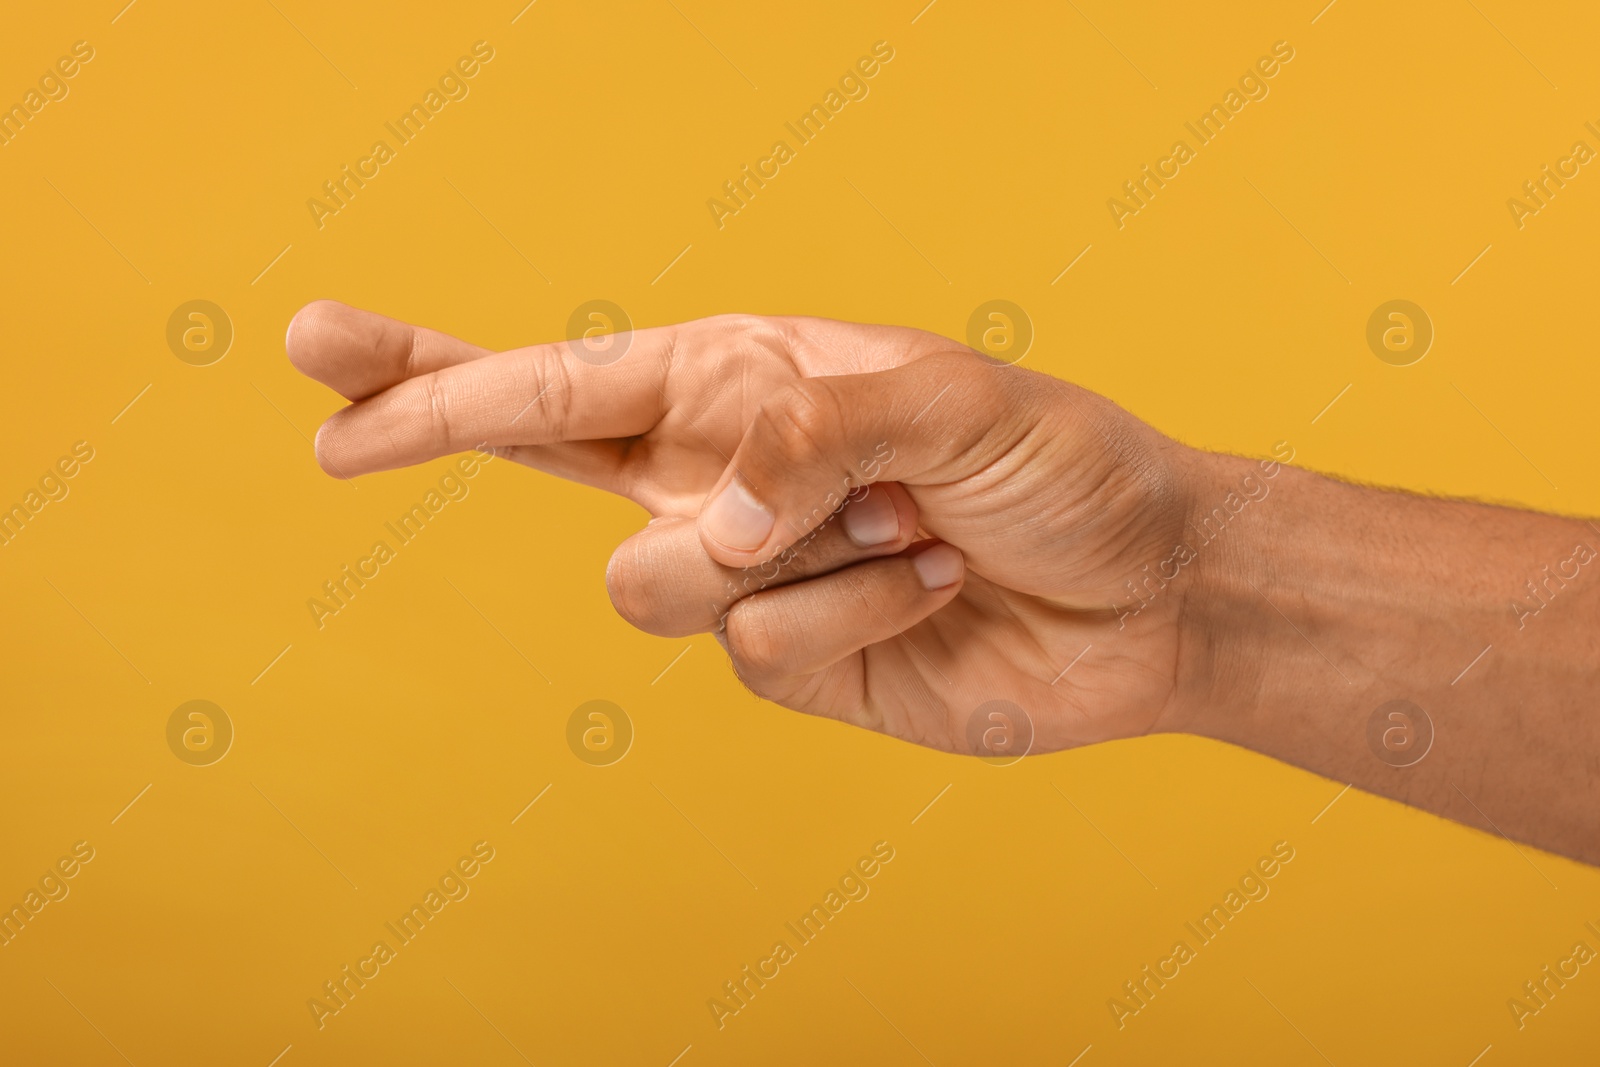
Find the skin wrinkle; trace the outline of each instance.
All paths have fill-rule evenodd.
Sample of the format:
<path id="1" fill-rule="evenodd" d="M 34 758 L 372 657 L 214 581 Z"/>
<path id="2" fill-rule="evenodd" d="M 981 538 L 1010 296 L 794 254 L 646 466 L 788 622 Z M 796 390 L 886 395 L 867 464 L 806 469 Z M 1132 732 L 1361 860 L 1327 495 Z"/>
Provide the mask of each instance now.
<path id="1" fill-rule="evenodd" d="M 664 383 L 671 383 L 679 378 L 678 370 L 679 337 L 675 330 L 670 329 L 665 333 L 662 353 L 659 359 L 663 365 L 660 381 Z M 659 403 L 650 429 L 656 429 L 674 408 L 666 394 L 665 389 L 660 389 L 659 394 Z"/>
<path id="2" fill-rule="evenodd" d="M 1114 552 L 1115 556 L 1125 556 L 1129 550 L 1135 550 L 1140 515 L 1152 513 L 1160 514 L 1162 510 L 1155 501 L 1143 501 L 1137 511 L 1122 517 L 1121 525 L 1113 530 L 1115 536 L 1103 538 L 1103 542 L 1109 550 L 1119 544 L 1124 551 Z M 1158 555 L 1169 550 L 1174 542 L 1181 538 L 1182 532 L 1180 528 L 1176 530 L 1162 531 L 1168 534 L 1167 540 L 1157 547 L 1152 538 L 1152 545 L 1144 547 Z M 1142 573 L 1143 562 L 1137 558 L 1129 561 L 1126 570 L 1131 573 Z M 1103 565 L 1111 569 L 1116 564 L 1108 558 Z M 1134 563 L 1141 564 L 1136 569 Z"/>
<path id="3" fill-rule="evenodd" d="M 450 421 L 448 415 L 448 400 L 437 379 L 431 377 L 423 378 L 430 422 L 442 434 L 449 434 Z"/>
<path id="4" fill-rule="evenodd" d="M 1068 382 L 1057 382 L 1055 386 L 1061 397 L 1069 402 L 1086 425 L 1092 427 L 1121 462 L 1134 470 L 1137 478 L 1144 480 L 1150 496 L 1165 505 L 1171 504 L 1172 491 L 1169 479 L 1158 471 L 1155 458 L 1144 448 L 1131 448 L 1133 434 L 1108 431 L 1097 417 L 1085 414 L 1074 393 L 1085 392 Z"/>
<path id="5" fill-rule="evenodd" d="M 999 598 L 992 598 L 988 601 L 991 613 L 1018 625 L 1014 629 L 1022 631 L 1026 641 L 1030 644 L 1035 653 L 1035 663 L 1049 663 L 1052 655 L 1044 646 L 1039 635 L 1026 625 L 1019 609 Z M 1023 674 L 1033 677 L 1032 668 L 1035 664 L 1020 662 L 1015 645 L 1010 642 L 1003 646 L 993 646 L 995 653 L 1003 657 Z M 982 574 L 975 574 L 980 580 Z"/>
<path id="6" fill-rule="evenodd" d="M 408 331 L 408 337 L 406 353 L 403 361 L 402 378 L 407 379 L 413 376 L 415 369 L 414 361 L 417 353 L 417 344 L 422 332 L 419 328 L 412 326 Z"/>
<path id="7" fill-rule="evenodd" d="M 1003 504 L 1017 505 L 1025 503 L 1020 521 L 1038 520 L 1041 514 L 1037 490 L 1025 484 L 1018 476 L 1020 472 L 1038 461 L 1057 441 L 1052 428 L 1035 425 L 1024 429 L 1023 434 L 992 461 L 969 477 L 961 479 L 969 497 L 977 498 L 987 493 L 999 497 Z M 1092 497 L 1100 492 L 1102 485 L 1092 486 L 1088 495 Z M 1070 517 L 1062 514 L 1064 520 Z"/>
<path id="8" fill-rule="evenodd" d="M 1221 689 L 1216 680 L 1218 669 L 1216 650 L 1210 636 L 1203 625 L 1195 625 L 1187 597 L 1178 597 L 1176 630 L 1178 637 L 1174 653 L 1175 674 L 1204 678 L 1210 688 Z M 1174 686 L 1152 720 L 1147 733 L 1183 732 L 1186 728 L 1178 688 Z"/>
<path id="9" fill-rule="evenodd" d="M 573 424 L 575 396 L 565 361 L 554 361 L 543 365 L 550 376 L 550 381 L 543 380 L 538 363 L 532 363 L 534 384 L 539 388 L 536 396 L 555 393 L 559 412 L 553 427 L 555 431 L 550 435 L 558 440 L 567 440 L 565 428 Z"/>
<path id="10" fill-rule="evenodd" d="M 1074 498 L 1057 503 L 1058 514 L 1056 525 L 1065 532 L 1064 537 L 1080 542 L 1089 540 L 1091 544 L 1102 544 L 1111 556 L 1125 554 L 1130 538 L 1124 535 L 1126 530 L 1133 529 L 1142 518 L 1142 510 L 1124 516 L 1125 527 L 1115 529 L 1116 537 L 1105 537 L 1103 503 L 1108 497 L 1115 498 L 1116 494 L 1108 492 L 1108 488 L 1117 477 L 1118 468 L 1107 466 L 1101 470 L 1098 481 L 1087 483 L 1084 490 Z M 1020 446 L 1026 442 L 1026 437 L 978 473 L 976 490 L 980 493 L 986 489 L 985 481 L 1004 461 L 1013 459 Z M 1097 559 L 1089 565 L 1095 569 L 1110 569 L 1113 565 L 1110 558 Z M 1029 434 L 1039 433 L 1044 440 L 1050 440 L 1052 430 L 1036 427 Z M 1072 604 L 1067 606 L 1083 609 L 1084 605 Z M 1034 458 L 1030 456 L 1023 459 L 1024 465 Z M 1036 510 L 1034 518 L 1039 518 Z"/>
<path id="11" fill-rule="evenodd" d="M 897 661 L 894 670 L 883 669 L 874 673 L 874 663 L 862 663 L 862 691 L 866 696 L 860 709 L 877 722 L 874 728 L 894 737 L 947 751 L 951 748 L 946 735 L 936 735 L 915 725 L 915 719 L 900 709 L 918 706 L 938 706 L 932 691 L 932 684 L 919 666 L 911 661 L 914 654 L 899 646 L 894 646 L 891 653 Z M 895 701 L 876 700 L 874 694 L 886 687 L 894 691 Z M 871 687 L 867 684 L 869 676 L 879 683 Z M 937 744 L 929 739 L 938 736 Z M 889 709 L 897 709 L 892 717 Z"/>
<path id="12" fill-rule="evenodd" d="M 1001 642 L 985 635 L 983 640 L 991 658 L 1002 661 L 1012 666 L 1016 675 L 1025 681 L 1030 692 L 1053 697 L 1062 693 L 1052 683 L 1064 665 L 1078 653 L 1068 650 L 1058 665 L 1037 638 L 1030 637 L 1037 656 L 1031 661 L 1021 657 L 1015 642 Z M 990 614 L 1008 617 L 1019 622 L 1023 621 L 1015 608 L 999 597 L 990 597 L 983 603 Z M 1077 702 L 1076 695 L 1066 690 L 1069 709 L 1077 714 L 1079 725 L 1093 725 L 1087 713 Z M 1024 708 L 1048 706 L 1048 701 L 1019 701 Z M 1088 641 L 1085 637 L 1077 634 L 1077 639 Z M 1036 724 L 1041 731 L 1045 725 Z M 974 610 L 984 610 L 976 605 Z"/>
<path id="13" fill-rule="evenodd" d="M 789 387 L 791 391 L 763 405 L 759 418 L 764 420 L 777 441 L 781 457 L 791 465 L 826 465 L 832 457 L 832 450 L 826 447 L 824 434 L 842 421 L 842 413 L 833 394 L 824 386 L 811 385 L 809 381 Z M 841 469 L 848 475 L 848 469 L 841 463 L 828 473 L 836 480 Z"/>
<path id="14" fill-rule="evenodd" d="M 737 658 L 746 664 L 753 674 L 763 676 L 775 675 L 772 665 L 752 653 L 772 641 L 772 620 L 770 615 L 757 609 L 757 599 L 763 596 L 762 592 L 757 592 L 741 600 L 734 611 L 728 613 L 725 631 L 730 646 L 737 654 Z"/>
<path id="15" fill-rule="evenodd" d="M 1019 448 L 1038 427 L 1022 427 L 1020 436 L 1000 447 L 999 451 L 989 458 L 979 467 L 958 480 L 970 495 L 975 497 L 998 487 L 996 483 L 1003 482 L 1014 475 L 1015 469 L 1006 470 L 1007 461 L 1014 460 Z M 946 488 L 953 483 L 946 481 L 918 481 L 917 488 L 932 489 Z M 979 451 L 984 442 L 980 441 L 967 448 L 963 456 Z M 962 456 L 947 463 L 952 466 Z"/>

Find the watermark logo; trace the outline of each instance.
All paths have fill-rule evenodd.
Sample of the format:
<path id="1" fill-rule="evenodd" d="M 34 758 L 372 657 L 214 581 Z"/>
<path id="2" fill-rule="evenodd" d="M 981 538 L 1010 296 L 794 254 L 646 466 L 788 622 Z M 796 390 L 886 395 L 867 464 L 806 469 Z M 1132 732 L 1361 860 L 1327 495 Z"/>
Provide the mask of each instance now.
<path id="1" fill-rule="evenodd" d="M 494 47 L 482 39 L 473 44 L 469 54 L 464 54 L 442 72 L 436 83 L 402 113 L 383 125 L 387 137 L 374 140 L 366 154 L 358 156 L 353 164 L 344 164 L 334 176 L 323 183 L 320 194 L 307 199 L 306 206 L 316 228 L 325 229 L 327 217 L 335 216 L 352 205 L 353 199 L 397 157 L 400 149 L 410 144 L 435 121 L 449 104 L 465 100 L 472 90 L 470 82 L 496 55 Z"/>
<path id="2" fill-rule="evenodd" d="M 1529 619 L 1536 617 L 1548 606 L 1550 602 L 1580 576 L 1581 568 L 1596 558 L 1596 551 L 1585 543 L 1579 542 L 1569 557 L 1557 561 L 1553 570 L 1551 565 L 1544 565 L 1536 581 L 1531 579 L 1524 582 L 1529 598 L 1524 601 L 1512 601 L 1511 606 L 1519 631 L 1523 629 Z"/>
<path id="3" fill-rule="evenodd" d="M 28 87 L 18 100 L 8 107 L 0 103 L 0 146 L 8 146 L 50 103 L 62 101 L 70 94 L 69 80 L 75 77 L 84 65 L 93 60 L 96 54 L 92 45 L 84 39 L 72 44 L 70 54 L 60 56 L 51 67 L 47 67 L 34 86 Z"/>
<path id="4" fill-rule="evenodd" d="M 842 73 L 834 87 L 793 120 L 784 123 L 785 139 L 775 140 L 767 152 L 756 157 L 754 164 L 744 164 L 733 178 L 724 182 L 719 195 L 707 199 L 706 206 L 716 228 L 722 231 L 727 220 L 749 207 L 754 198 L 797 157 L 799 150 L 818 138 L 823 130 L 836 122 L 846 105 L 866 99 L 870 92 L 869 82 L 895 57 L 895 50 L 887 41 L 879 40 L 873 44 L 870 55 L 863 55 Z"/>
<path id="5" fill-rule="evenodd" d="M 202 367 L 218 363 L 229 351 L 234 335 L 233 325 L 226 311 L 212 301 L 196 299 L 180 305 L 172 312 L 167 322 L 166 333 L 168 347 L 177 358 L 191 366 Z"/>
<path id="6" fill-rule="evenodd" d="M 1554 966 L 1547 964 L 1530 980 L 1524 982 L 1518 995 L 1507 999 L 1507 1006 L 1518 1031 L 1525 1028 L 1527 1020 L 1541 1013 L 1567 984 L 1579 976 L 1585 966 L 1597 958 L 1597 954 L 1587 941 L 1579 940 L 1573 944 L 1569 954 L 1558 959 Z M 1600 929 L 1592 922 L 1585 922 L 1585 926 L 1590 933 L 1600 936 Z"/>
<path id="7" fill-rule="evenodd" d="M 1378 759 L 1395 768 L 1410 767 L 1420 762 L 1430 751 L 1434 738 L 1434 726 L 1427 712 L 1411 701 L 1398 698 L 1379 706 L 1368 719 L 1367 736 L 1369 748 Z"/>
<path id="8" fill-rule="evenodd" d="M 1296 851 L 1290 842 L 1282 840 L 1274 843 L 1271 852 L 1260 856 L 1220 898 L 1214 898 L 1210 908 L 1183 925 L 1183 935 L 1175 940 L 1169 953 L 1146 965 L 1131 979 L 1124 982 L 1120 991 L 1107 1000 L 1107 1008 L 1119 1030 L 1125 1029 L 1128 1020 L 1151 1006 L 1155 997 L 1180 975 L 1185 966 L 1199 957 L 1202 950 L 1218 939 L 1249 905 L 1263 902 L 1271 892 L 1270 882 L 1296 857 Z"/>
<path id="9" fill-rule="evenodd" d="M 1596 151 L 1582 140 L 1574 141 L 1567 156 L 1558 158 L 1553 167 L 1546 163 L 1537 177 L 1523 183 L 1521 195 L 1507 199 L 1506 204 L 1516 227 L 1519 231 L 1525 227 L 1526 219 L 1540 213 L 1566 184 L 1577 177 L 1585 165 L 1596 158 Z M 1590 133 L 1600 138 L 1600 129 L 1591 121 L 1583 124 Z"/>
<path id="10" fill-rule="evenodd" d="M 234 728 L 230 718 L 224 710 L 213 702 L 198 699 L 186 702 L 173 711 L 167 722 L 166 733 L 168 747 L 182 761 L 193 766 L 208 766 L 221 760 L 230 750 L 234 735 Z"/>
<path id="11" fill-rule="evenodd" d="M 95 859 L 95 850 L 86 840 L 75 843 L 70 854 L 62 855 L 52 867 L 47 868 L 35 885 L 31 885 L 20 899 L 7 907 L 0 905 L 0 947 L 8 947 L 40 914 L 47 905 L 66 899 L 72 889 L 67 881 L 77 876 L 83 866 Z"/>
<path id="12" fill-rule="evenodd" d="M 1028 712 L 1015 703 L 1005 700 L 992 700 L 981 705 L 971 713 L 967 721 L 966 736 L 970 751 L 991 765 L 1006 766 L 1016 763 L 1028 754 L 1034 742 L 1034 725 Z"/>
<path id="13" fill-rule="evenodd" d="M 71 489 L 69 481 L 79 473 L 82 467 L 95 457 L 94 448 L 85 440 L 79 440 L 72 447 L 70 454 L 61 456 L 52 467 L 47 468 L 35 484 L 28 489 L 24 495 L 9 507 L 0 502 L 0 548 L 9 545 L 48 504 L 66 499 Z"/>
<path id="14" fill-rule="evenodd" d="M 609 766 L 620 761 L 630 751 L 634 736 L 633 724 L 625 711 L 615 703 L 604 700 L 590 700 L 578 706 L 568 719 L 566 733 L 568 746 L 579 760 L 592 766 Z"/>
<path id="15" fill-rule="evenodd" d="M 324 982 L 321 992 L 305 1001 L 318 1030 L 323 1030 L 328 1019 L 340 1013 L 397 958 L 401 950 L 434 925 L 441 912 L 449 905 L 465 900 L 471 893 L 471 882 L 496 855 L 494 847 L 484 839 L 473 844 L 471 852 L 461 856 L 398 917 L 384 923 L 384 935 L 373 943 L 369 954 L 343 966 L 333 978 Z"/>
<path id="16" fill-rule="evenodd" d="M 318 631 L 325 627 L 326 619 L 337 615 L 350 606 L 358 593 L 398 556 L 399 549 L 414 542 L 448 504 L 466 499 L 471 489 L 469 483 L 494 456 L 493 447 L 484 444 L 477 447 L 472 454 L 457 457 L 452 471 L 446 473 L 406 512 L 383 525 L 394 540 L 392 545 L 388 539 L 375 540 L 367 554 L 358 558 L 354 564 L 347 564 L 331 579 L 323 582 L 321 596 L 308 598 L 306 606 Z"/>
<path id="17" fill-rule="evenodd" d="M 1007 364 L 1016 364 L 1024 358 L 1030 349 L 1034 338 L 1034 329 L 1030 316 L 1019 305 L 1007 300 L 995 299 L 981 304 L 972 313 L 967 324 L 967 344 L 973 349 L 991 358 Z"/>
<path id="18" fill-rule="evenodd" d="M 1170 182 L 1176 179 L 1187 165 L 1197 158 L 1199 150 L 1216 140 L 1240 115 L 1249 104 L 1265 100 L 1271 92 L 1269 83 L 1297 54 L 1287 40 L 1279 40 L 1272 45 L 1270 54 L 1260 56 L 1238 79 L 1235 87 L 1229 87 L 1223 96 L 1193 120 L 1184 122 L 1184 129 L 1194 140 L 1193 148 L 1187 139 L 1176 139 L 1167 154 L 1157 158 L 1153 164 L 1145 164 L 1135 177 L 1123 183 L 1121 194 L 1107 199 L 1106 205 L 1112 221 L 1118 230 L 1125 229 L 1128 219 L 1149 207 L 1156 195 Z"/>
<path id="19" fill-rule="evenodd" d="M 568 346 L 575 357 L 593 365 L 604 366 L 621 360 L 631 346 L 633 328 L 630 316 L 621 306 L 609 300 L 595 299 L 581 304 L 572 312 L 567 325 Z"/>
<path id="20" fill-rule="evenodd" d="M 1430 317 L 1419 305 L 1407 300 L 1396 299 L 1383 303 L 1373 311 L 1367 322 L 1366 337 L 1369 348 L 1382 362 L 1399 367 L 1410 366 L 1420 361 L 1430 349 L 1434 336 L 1434 329 Z"/>
<path id="21" fill-rule="evenodd" d="M 745 964 L 733 979 L 724 982 L 721 993 L 707 1000 L 707 1007 L 718 1030 L 724 1029 L 728 1020 L 750 1007 L 754 998 L 782 973 L 782 969 L 798 957 L 799 950 L 818 938 L 823 930 L 833 923 L 848 905 L 865 900 L 871 892 L 870 881 L 897 855 L 894 847 L 884 839 L 873 844 L 870 854 L 861 855 L 804 913 L 783 924 L 784 937 L 774 942 L 768 955 L 757 957 L 755 964 Z"/>

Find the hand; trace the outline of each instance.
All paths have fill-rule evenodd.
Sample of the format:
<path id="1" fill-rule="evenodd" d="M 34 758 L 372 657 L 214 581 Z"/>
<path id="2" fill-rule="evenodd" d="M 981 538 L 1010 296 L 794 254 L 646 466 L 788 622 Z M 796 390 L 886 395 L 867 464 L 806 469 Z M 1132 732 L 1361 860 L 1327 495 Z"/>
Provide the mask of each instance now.
<path id="1" fill-rule="evenodd" d="M 285 340 L 293 365 L 353 402 L 328 420 L 316 437 L 319 462 L 342 478 L 413 464 L 479 445 L 546 472 L 628 496 L 654 517 L 615 553 L 606 578 L 614 603 L 628 621 L 656 635 L 716 632 L 742 681 L 763 698 L 942 749 L 967 752 L 990 722 L 973 714 L 991 700 L 1009 701 L 1029 712 L 1034 752 L 1151 732 L 1183 718 L 1192 688 L 1186 677 L 1183 596 L 1177 586 L 1136 600 L 1128 583 L 1171 555 L 1189 519 L 1186 470 L 1197 457 L 1102 398 L 1055 378 L 989 360 L 952 341 L 923 331 L 804 318 L 718 317 L 602 339 L 603 348 L 560 342 L 495 353 L 438 333 L 323 300 L 301 309 Z"/>
<path id="2" fill-rule="evenodd" d="M 1598 525 L 1546 515 L 1352 486 L 1286 466 L 1202 453 L 1173 443 L 1105 400 L 1063 381 L 992 361 L 924 331 L 796 318 L 721 317 L 601 339 L 598 348 L 555 343 L 499 353 L 326 301 L 297 314 L 286 340 L 294 364 L 354 401 L 321 428 L 317 454 L 329 472 L 348 477 L 484 445 L 529 465 L 631 497 L 655 517 L 613 556 L 607 584 L 622 615 L 653 634 L 717 633 L 744 682 L 769 700 L 950 751 L 1010 756 L 1171 729 L 1231 742 L 1498 833 L 1598 863 L 1597 803 L 1600 588 L 1589 575 Z M 991 717 L 994 700 L 1019 705 L 1028 718 Z"/>

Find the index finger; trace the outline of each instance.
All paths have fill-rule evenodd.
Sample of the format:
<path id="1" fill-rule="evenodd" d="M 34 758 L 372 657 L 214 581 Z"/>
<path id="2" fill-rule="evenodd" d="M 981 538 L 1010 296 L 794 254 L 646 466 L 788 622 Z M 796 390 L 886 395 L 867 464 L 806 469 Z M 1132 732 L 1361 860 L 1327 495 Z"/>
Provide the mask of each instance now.
<path id="1" fill-rule="evenodd" d="M 624 358 L 602 365 L 577 356 L 568 342 L 541 344 L 487 356 L 401 381 L 332 415 L 317 434 L 318 461 L 329 474 L 344 477 L 415 464 L 480 445 L 536 445 L 635 436 L 653 429 L 670 407 L 664 394 L 677 328 L 657 327 L 614 336 L 627 346 Z"/>

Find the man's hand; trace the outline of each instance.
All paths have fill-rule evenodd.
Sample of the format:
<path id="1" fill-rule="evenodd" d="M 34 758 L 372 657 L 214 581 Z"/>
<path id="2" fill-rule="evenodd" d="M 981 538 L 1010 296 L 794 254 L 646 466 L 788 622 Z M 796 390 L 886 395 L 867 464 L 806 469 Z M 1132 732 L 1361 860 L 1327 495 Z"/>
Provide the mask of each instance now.
<path id="1" fill-rule="evenodd" d="M 1182 598 L 1173 594 L 1132 615 L 1128 580 L 1170 555 L 1189 518 L 1181 466 L 1188 452 L 1097 396 L 1057 379 L 988 360 L 944 338 L 916 330 L 802 318 L 718 317 L 607 340 L 609 363 L 563 341 L 495 354 L 458 340 L 331 302 L 317 302 L 295 316 L 286 341 L 293 364 L 354 402 L 328 420 L 316 440 L 326 471 L 344 477 L 421 462 L 479 445 L 540 469 L 630 497 L 651 512 L 652 522 L 618 549 L 606 576 L 614 603 L 628 621 L 656 635 L 717 632 L 743 682 L 766 699 L 943 749 L 972 752 L 974 714 L 996 699 L 1028 710 L 1035 752 L 1149 732 L 1179 713 Z"/>
<path id="2" fill-rule="evenodd" d="M 769 700 L 946 750 L 1012 756 L 1158 731 L 1182 731 L 1227 740 L 1488 830 L 1600 863 L 1600 563 L 1600 527 L 1546 515 L 1353 487 L 1295 469 L 1185 449 L 1096 395 L 917 330 L 799 318 L 720 317 L 582 343 L 540 345 L 499 353 L 337 304 L 319 301 L 297 314 L 286 341 L 294 365 L 353 401 L 319 431 L 318 456 L 328 472 L 345 477 L 410 464 L 477 446 L 638 501 L 654 518 L 615 553 L 606 580 L 620 613 L 652 634 L 717 633 L 745 684 Z"/>

